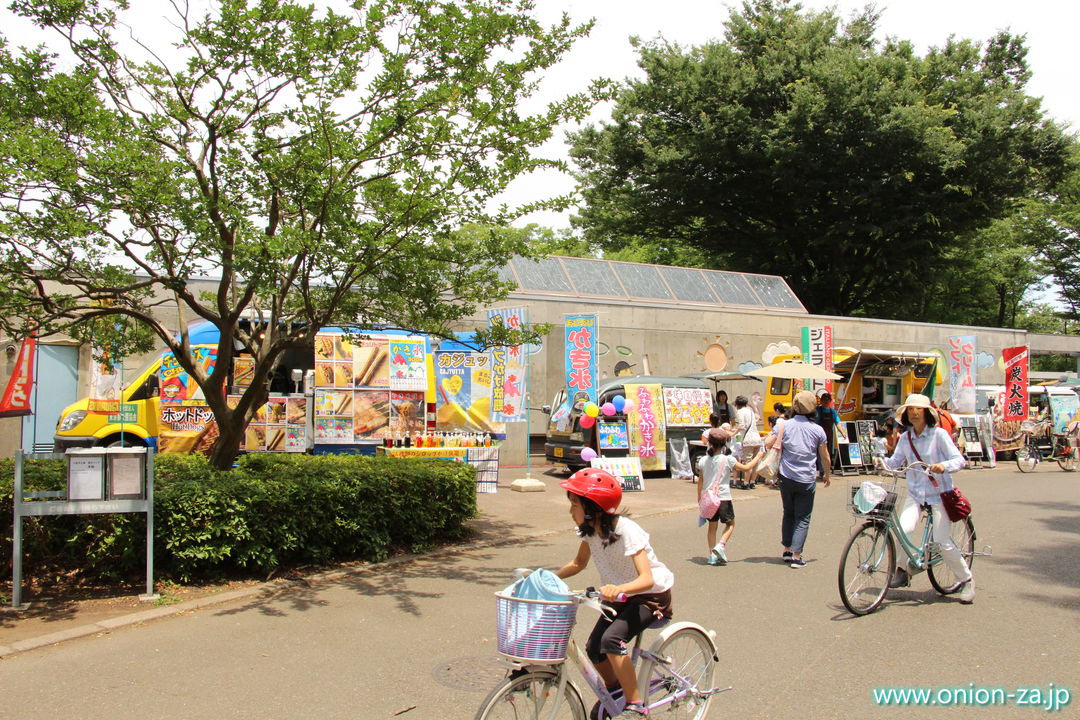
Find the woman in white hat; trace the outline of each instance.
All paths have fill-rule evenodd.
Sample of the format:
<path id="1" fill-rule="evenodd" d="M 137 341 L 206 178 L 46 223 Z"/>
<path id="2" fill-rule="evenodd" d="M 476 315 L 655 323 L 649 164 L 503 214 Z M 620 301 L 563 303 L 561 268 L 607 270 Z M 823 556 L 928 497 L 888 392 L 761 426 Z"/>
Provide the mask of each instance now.
<path id="1" fill-rule="evenodd" d="M 887 468 L 894 470 L 921 461 L 927 464 L 939 487 L 934 486 L 925 468 L 912 468 L 907 471 L 908 494 L 899 514 L 900 525 L 906 533 L 911 534 L 918 523 L 920 506 L 927 503 L 933 512 L 934 542 L 938 544 L 943 560 L 963 585 L 958 597 L 961 602 L 969 604 L 974 601 L 975 589 L 972 574 L 951 537 L 951 526 L 939 493 L 951 490 L 953 486 L 951 474 L 963 468 L 966 462 L 946 431 L 938 426 L 938 415 L 928 396 L 912 393 L 896 411 L 897 419 L 907 430 L 897 443 L 893 455 L 883 460 Z M 897 568 L 890 587 L 903 587 L 911 582 L 906 568 Z"/>

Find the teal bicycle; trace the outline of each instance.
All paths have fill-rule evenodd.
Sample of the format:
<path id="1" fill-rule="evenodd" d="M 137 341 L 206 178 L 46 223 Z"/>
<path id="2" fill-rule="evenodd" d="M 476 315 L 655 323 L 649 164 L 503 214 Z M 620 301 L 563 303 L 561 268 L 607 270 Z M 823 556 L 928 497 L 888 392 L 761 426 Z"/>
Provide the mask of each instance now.
<path id="1" fill-rule="evenodd" d="M 913 463 L 889 474 L 892 480 L 870 483 L 881 489 L 867 493 L 861 489 L 864 483 L 852 483 L 850 490 L 849 508 L 859 521 L 843 550 L 838 575 L 839 594 L 844 605 L 851 613 L 862 616 L 873 612 L 882 605 L 897 564 L 897 544 L 904 553 L 911 575 L 926 570 L 934 590 L 945 596 L 960 591 L 962 583 L 943 561 L 933 537 L 933 514 L 925 503 L 920 510 L 920 522 L 923 528 L 921 544 L 916 545 L 902 529 L 896 512 L 907 490 L 904 476 L 910 467 L 927 468 L 926 463 Z M 969 569 L 975 556 L 992 554 L 988 545 L 980 552 L 975 552 L 976 530 L 969 517 L 952 523 L 951 536 Z"/>

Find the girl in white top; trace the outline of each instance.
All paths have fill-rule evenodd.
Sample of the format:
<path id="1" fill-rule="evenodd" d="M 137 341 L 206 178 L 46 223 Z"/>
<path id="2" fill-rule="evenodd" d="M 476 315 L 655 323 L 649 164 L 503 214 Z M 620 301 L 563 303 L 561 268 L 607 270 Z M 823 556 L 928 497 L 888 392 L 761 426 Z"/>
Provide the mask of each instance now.
<path id="1" fill-rule="evenodd" d="M 908 494 L 899 515 L 901 527 L 910 535 L 918 524 L 920 505 L 929 504 L 933 514 L 933 541 L 938 544 L 942 558 L 963 586 L 958 596 L 962 603 L 969 604 L 974 601 L 975 589 L 972 574 L 951 537 L 951 525 L 939 494 L 952 489 L 953 483 L 951 474 L 963 468 L 966 461 L 945 430 L 937 426 L 937 413 L 926 396 L 912 393 L 897 411 L 897 420 L 908 429 L 897 443 L 893 455 L 883 460 L 884 465 L 892 471 L 921 460 L 929 465 L 928 472 L 933 474 L 938 486 L 934 486 L 925 468 L 912 468 L 907 471 Z M 890 587 L 903 587 L 910 583 L 909 574 L 905 568 L 897 568 Z"/>
<path id="2" fill-rule="evenodd" d="M 635 720 L 645 717 L 631 659 L 628 654 L 633 639 L 657 619 L 672 617 L 671 590 L 674 583 L 673 573 L 657 558 L 651 546 L 649 535 L 635 522 L 617 513 L 622 494 L 620 482 L 607 472 L 590 467 L 575 473 L 559 486 L 567 490 L 571 516 L 582 539 L 574 559 L 556 572 L 561 579 L 580 573 L 594 557 L 601 581 L 600 594 L 617 611 L 614 618 L 600 617 L 587 642 L 587 654 L 610 690 L 621 686 L 626 702 L 624 710 L 612 720 Z"/>
<path id="3" fill-rule="evenodd" d="M 702 481 L 698 486 L 698 500 L 700 508 L 703 491 L 721 502 L 716 510 L 706 518 L 703 514 L 700 522 L 707 522 L 707 541 L 710 552 L 707 562 L 710 565 L 727 565 L 726 546 L 733 532 L 735 521 L 735 515 L 730 486 L 732 471 L 747 471 L 756 465 L 764 451 L 759 445 L 759 453 L 748 463 L 742 464 L 737 462 L 734 457 L 726 453 L 727 440 L 733 435 L 730 431 L 719 428 L 714 428 L 707 432 L 708 454 L 701 462 Z M 721 521 L 726 524 L 718 543 L 717 538 L 718 526 Z"/>

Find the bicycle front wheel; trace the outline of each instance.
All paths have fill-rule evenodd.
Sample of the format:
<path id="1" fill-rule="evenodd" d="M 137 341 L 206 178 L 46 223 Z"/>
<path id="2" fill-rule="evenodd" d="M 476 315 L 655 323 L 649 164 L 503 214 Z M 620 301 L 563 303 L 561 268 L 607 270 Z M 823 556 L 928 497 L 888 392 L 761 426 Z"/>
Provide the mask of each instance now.
<path id="1" fill-rule="evenodd" d="M 656 656 L 668 659 L 668 663 L 659 663 L 646 659 L 639 675 L 639 689 L 646 705 L 651 706 L 657 703 L 664 703 L 650 710 L 649 717 L 658 716 L 671 719 L 698 720 L 704 717 L 712 697 L 695 697 L 693 690 L 702 692 L 714 689 L 713 681 L 717 662 L 713 643 L 703 630 L 693 627 L 685 627 L 676 631 L 650 650 Z"/>
<path id="2" fill-rule="evenodd" d="M 1033 471 L 1038 461 L 1038 450 L 1029 443 L 1015 450 L 1015 455 L 1016 463 L 1020 471 L 1026 473 Z"/>
<path id="3" fill-rule="evenodd" d="M 585 708 L 579 693 L 571 683 L 567 682 L 560 698 L 558 692 L 559 675 L 553 671 L 533 671 L 514 677 L 509 677 L 502 682 L 486 697 L 474 720 L 518 720 L 539 718 L 550 719 L 552 707 L 559 701 L 558 713 L 553 717 L 559 720 L 586 720 Z"/>
<path id="4" fill-rule="evenodd" d="M 930 581 L 935 590 L 943 595 L 953 594 L 960 589 L 960 580 L 936 552 L 931 558 L 928 573 Z M 966 565 L 970 568 L 973 563 L 975 539 L 975 529 L 970 517 L 952 523 L 950 533 L 954 543 L 959 550 Z"/>
<path id="5" fill-rule="evenodd" d="M 839 593 L 844 606 L 854 615 L 866 615 L 879 608 L 885 597 L 895 564 L 895 547 L 887 526 L 883 523 L 870 521 L 855 530 L 849 539 L 843 552 L 838 574 Z"/>

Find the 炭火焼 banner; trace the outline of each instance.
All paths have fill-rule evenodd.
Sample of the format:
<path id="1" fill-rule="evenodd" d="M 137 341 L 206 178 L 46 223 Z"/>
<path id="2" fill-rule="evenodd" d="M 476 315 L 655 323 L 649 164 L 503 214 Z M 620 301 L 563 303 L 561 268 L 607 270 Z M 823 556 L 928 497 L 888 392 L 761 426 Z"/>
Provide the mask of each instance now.
<path id="1" fill-rule="evenodd" d="M 663 390 L 660 384 L 627 384 L 624 389 L 626 398 L 634 400 L 634 405 L 628 414 L 629 436 L 632 454 L 640 458 L 642 470 L 663 470 L 666 466 L 666 429 Z"/>
<path id="2" fill-rule="evenodd" d="M 1008 421 L 1023 421 L 1028 419 L 1029 394 L 1028 389 L 1029 349 L 1026 345 L 1009 348 L 1003 348 L 1002 352 L 1005 369 L 1005 392 L 1003 412 L 1003 420 Z"/>

